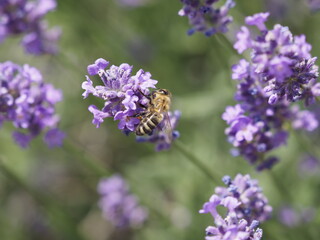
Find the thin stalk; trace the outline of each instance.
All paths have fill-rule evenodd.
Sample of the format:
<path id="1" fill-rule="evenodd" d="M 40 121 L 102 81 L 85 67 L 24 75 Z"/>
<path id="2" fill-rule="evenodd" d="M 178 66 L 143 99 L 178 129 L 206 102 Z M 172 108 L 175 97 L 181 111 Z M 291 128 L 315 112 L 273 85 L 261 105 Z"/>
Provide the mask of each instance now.
<path id="1" fill-rule="evenodd" d="M 275 187 L 279 193 L 279 195 L 283 197 L 285 201 L 290 201 L 292 199 L 291 194 L 288 190 L 288 189 L 283 183 L 282 179 L 279 179 L 277 175 L 274 174 L 274 172 L 270 171 L 268 173 L 269 178 L 272 182 Z"/>
<path id="2" fill-rule="evenodd" d="M 18 186 L 23 189 L 30 195 L 34 198 L 35 201 L 39 203 L 42 207 L 53 226 L 60 236 L 61 233 L 65 238 L 63 239 L 82 240 L 86 240 L 83 236 L 78 233 L 76 224 L 74 222 L 67 214 L 58 204 L 54 203 L 52 199 L 49 198 L 32 188 L 4 163 L 2 158 L 0 158 L 0 171 L 5 177 Z"/>
<path id="3" fill-rule="evenodd" d="M 178 140 L 176 140 L 174 145 L 176 149 L 186 157 L 186 159 L 190 161 L 195 166 L 211 180 L 215 183 L 218 184 L 220 182 L 216 175 L 209 171 L 209 168 L 202 163 L 196 156 L 185 147 L 183 143 Z"/>
<path id="4" fill-rule="evenodd" d="M 79 161 L 87 168 L 99 178 L 106 177 L 110 176 L 113 173 L 111 173 L 107 170 L 100 164 L 98 162 L 94 157 L 83 150 L 80 150 L 73 142 L 66 140 L 65 141 L 64 147 L 67 151 L 72 153 L 72 156 L 76 156 Z M 169 222 L 168 217 L 163 214 L 164 213 L 160 211 L 155 207 L 153 207 L 153 205 L 150 201 L 146 201 L 144 198 L 140 197 L 140 200 L 141 204 L 146 206 L 150 211 L 151 212 L 159 218 L 163 219 L 169 226 L 170 220 Z M 91 186 L 92 190 L 96 191 L 96 186 Z M 134 191 L 134 187 L 131 186 L 131 190 L 132 188 Z M 132 182 L 134 183 L 133 186 L 136 182 Z"/>
<path id="5" fill-rule="evenodd" d="M 235 49 L 230 41 L 225 35 L 226 34 L 216 34 L 214 35 L 218 42 L 225 48 L 233 54 L 238 57 L 241 57 L 241 54 L 238 53 L 236 49 Z"/>
<path id="6" fill-rule="evenodd" d="M 67 139 L 66 139 L 64 143 L 64 149 L 70 153 L 80 162 L 93 173 L 100 178 L 110 176 L 111 174 L 103 165 L 98 163 L 98 161 L 94 159 L 92 155 L 88 155 L 88 154 L 85 150 L 81 149 L 77 146 L 71 141 Z"/>

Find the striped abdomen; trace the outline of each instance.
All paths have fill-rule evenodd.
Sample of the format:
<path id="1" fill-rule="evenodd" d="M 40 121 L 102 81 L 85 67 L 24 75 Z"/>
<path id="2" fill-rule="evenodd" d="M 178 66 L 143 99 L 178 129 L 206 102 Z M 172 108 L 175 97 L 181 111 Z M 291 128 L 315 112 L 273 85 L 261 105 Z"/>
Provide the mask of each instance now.
<path id="1" fill-rule="evenodd" d="M 162 114 L 161 113 L 153 112 L 145 115 L 141 120 L 141 121 L 138 126 L 137 126 L 135 131 L 136 135 L 140 136 L 144 135 L 148 135 L 152 133 L 153 129 L 155 129 L 163 119 L 164 118 Z"/>

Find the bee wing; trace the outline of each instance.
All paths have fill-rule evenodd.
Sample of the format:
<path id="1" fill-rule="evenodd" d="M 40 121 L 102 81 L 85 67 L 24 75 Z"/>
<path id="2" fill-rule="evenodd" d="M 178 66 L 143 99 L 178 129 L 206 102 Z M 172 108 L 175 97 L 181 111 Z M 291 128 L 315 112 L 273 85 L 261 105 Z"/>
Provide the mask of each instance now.
<path id="1" fill-rule="evenodd" d="M 172 128 L 170 116 L 168 112 L 164 112 L 163 115 L 164 115 L 163 124 L 164 124 L 163 126 L 163 130 L 162 130 L 164 134 L 165 140 L 166 143 L 171 144 L 171 143 L 173 139 L 173 128 Z"/>

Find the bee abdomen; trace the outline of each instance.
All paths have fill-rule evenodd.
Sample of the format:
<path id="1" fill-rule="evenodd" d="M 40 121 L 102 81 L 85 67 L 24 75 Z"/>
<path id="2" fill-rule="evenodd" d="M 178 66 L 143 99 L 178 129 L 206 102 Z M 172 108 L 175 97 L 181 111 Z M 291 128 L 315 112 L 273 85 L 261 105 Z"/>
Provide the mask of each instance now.
<path id="1" fill-rule="evenodd" d="M 153 113 L 155 114 L 151 114 L 142 119 L 140 123 L 137 127 L 135 133 L 139 136 L 146 135 L 150 135 L 152 132 L 159 124 L 162 120 L 163 119 L 162 115 L 157 114 Z"/>

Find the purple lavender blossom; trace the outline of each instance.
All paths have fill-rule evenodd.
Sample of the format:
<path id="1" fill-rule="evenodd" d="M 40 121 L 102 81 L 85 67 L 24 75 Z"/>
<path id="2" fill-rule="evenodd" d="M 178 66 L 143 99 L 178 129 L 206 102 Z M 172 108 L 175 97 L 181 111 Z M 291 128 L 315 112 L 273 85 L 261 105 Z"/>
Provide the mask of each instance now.
<path id="1" fill-rule="evenodd" d="M 317 65 L 315 65 L 316 57 L 311 57 L 310 53 L 311 49 L 311 45 L 307 43 L 304 35 L 298 36 L 293 36 L 289 29 L 278 24 L 272 29 L 268 30 L 264 24 L 270 13 L 259 13 L 252 16 L 246 17 L 245 23 L 249 25 L 254 25 L 259 29 L 260 34 L 257 38 L 247 27 L 243 26 L 237 36 L 237 41 L 234 46 L 240 54 L 248 49 L 251 49 L 251 68 L 258 76 L 260 81 L 264 83 L 264 90 L 269 97 L 269 104 L 274 104 L 284 99 L 290 102 L 294 102 L 298 100 L 304 100 L 307 105 L 315 102 L 315 98 L 320 95 L 319 88 L 320 83 L 317 82 L 319 74 Z"/>
<path id="2" fill-rule="evenodd" d="M 102 179 L 99 183 L 97 189 L 98 192 L 101 196 L 99 203 L 101 209 L 104 217 L 112 223 L 116 227 L 126 228 L 131 227 L 138 227 L 142 225 L 146 220 L 148 216 L 148 211 L 143 207 L 139 206 L 137 198 L 133 195 L 129 193 L 129 188 L 124 179 L 119 175 L 114 175 L 110 177 Z"/>
<path id="3" fill-rule="evenodd" d="M 188 35 L 192 35 L 196 31 L 204 33 L 208 37 L 209 37 L 217 33 L 224 33 L 228 31 L 227 25 L 233 21 L 232 17 L 228 15 L 230 9 L 235 6 L 235 2 L 232 0 L 226 0 L 224 4 L 220 8 L 213 5 L 220 0 L 180 0 L 184 5 L 182 9 L 177 13 L 181 16 L 187 16 L 189 20 L 190 25 L 192 25 L 192 29 L 188 30 Z"/>
<path id="4" fill-rule="evenodd" d="M 56 43 L 60 37 L 61 31 L 60 29 L 56 27 L 49 30 L 47 24 L 43 19 L 47 13 L 54 10 L 57 4 L 55 0 L 38 0 L 34 1 L 28 0 L 3 0 L 0 4 L 0 42 L 12 35 L 16 35 L 25 34 L 22 41 L 22 44 L 26 52 L 34 55 L 47 54 L 55 54 L 58 50 Z"/>
<path id="5" fill-rule="evenodd" d="M 238 104 L 233 107 L 229 105 L 222 117 L 226 121 L 229 126 L 225 131 L 228 136 L 228 141 L 237 149 L 238 155 L 242 155 L 252 164 L 257 165 L 257 170 L 270 169 L 277 161 L 272 157 L 265 159 L 264 154 L 271 150 L 280 146 L 286 143 L 287 133 L 284 129 L 284 122 L 292 119 L 292 113 L 287 102 L 281 102 L 271 106 L 268 102 L 268 95 L 263 91 L 258 74 L 254 72 L 250 63 L 243 59 L 238 64 L 232 67 L 233 73 L 232 78 L 238 81 L 237 91 L 235 97 Z"/>
<path id="6" fill-rule="evenodd" d="M 104 119 L 109 117 L 115 120 L 119 120 L 118 127 L 123 133 L 128 134 L 134 132 L 141 120 L 136 115 L 145 110 L 142 106 L 147 106 L 149 102 L 147 96 L 151 93 L 149 88 L 156 88 L 157 81 L 152 79 L 150 72 L 145 72 L 141 69 L 134 75 L 132 75 L 132 66 L 125 63 L 121 64 L 119 67 L 113 65 L 107 70 L 104 69 L 108 67 L 109 62 L 101 58 L 96 60 L 94 64 L 89 65 L 87 68 L 89 75 L 98 75 L 103 83 L 104 85 L 93 86 L 93 83 L 90 78 L 86 75 L 86 81 L 82 83 L 82 87 L 85 91 L 82 95 L 85 99 L 91 94 L 97 97 L 101 98 L 105 101 L 104 106 L 101 110 L 94 105 L 89 106 L 88 110 L 93 114 L 93 123 L 99 128 Z M 145 137 L 137 137 L 137 141 L 142 142 L 150 142 L 156 144 L 156 150 L 159 151 L 170 148 L 171 142 L 179 136 L 178 132 L 174 130 L 180 117 L 180 112 L 178 111 L 172 113 L 168 113 L 173 132 L 168 133 L 164 126 L 164 122 L 160 123 L 157 130 L 153 131 L 152 135 Z M 172 136 L 168 136 L 168 134 L 172 134 Z"/>
<path id="7" fill-rule="evenodd" d="M 237 205 L 234 209 L 234 211 L 238 219 L 245 219 L 250 225 L 253 220 L 263 222 L 270 218 L 272 210 L 272 207 L 268 203 L 267 198 L 263 195 L 261 187 L 258 185 L 258 181 L 254 179 L 251 179 L 249 175 L 245 175 L 237 174 L 233 181 L 229 176 L 224 176 L 223 180 L 227 187 L 216 187 L 214 196 L 218 196 L 222 201 L 226 201 L 226 199 L 236 199 Z"/>
<path id="8" fill-rule="evenodd" d="M 238 104 L 234 107 L 228 106 L 222 117 L 229 126 L 225 131 L 229 141 L 237 151 L 237 155 L 242 155 L 252 164 L 256 165 L 258 171 L 270 168 L 279 161 L 276 157 L 265 155 L 270 151 L 285 144 L 288 136 L 287 127 L 288 123 L 292 124 L 293 128 L 313 131 L 320 125 L 312 112 L 305 110 L 300 110 L 295 106 L 291 107 L 293 101 L 302 100 L 308 105 L 314 102 L 316 97 L 320 95 L 320 83 L 317 83 L 318 73 L 318 67 L 314 64 L 316 59 L 310 56 L 311 45 L 305 42 L 305 36 L 293 36 L 288 28 L 277 25 L 271 30 L 267 29 L 265 22 L 270 14 L 267 13 L 259 13 L 249 17 L 245 20 L 248 25 L 255 25 L 260 31 L 258 38 L 246 26 L 242 26 L 237 35 L 237 41 L 234 46 L 240 53 L 251 48 L 251 61 L 242 59 L 232 67 L 232 79 L 237 80 L 237 91 L 234 97 Z"/>
<path id="9" fill-rule="evenodd" d="M 233 181 L 228 175 L 223 178 L 224 183 L 228 186 L 228 188 L 222 187 L 217 187 L 214 195 L 211 196 L 209 201 L 204 204 L 202 209 L 198 212 L 203 213 L 210 213 L 213 217 L 216 226 L 209 226 L 206 230 L 206 240 L 242 239 L 243 240 L 260 240 L 262 237 L 262 230 L 258 228 L 259 220 L 263 221 L 269 218 L 272 208 L 268 205 L 266 199 L 261 192 L 256 180 L 251 180 L 249 175 L 243 176 L 238 174 Z M 226 217 L 223 218 L 217 211 L 217 207 L 221 207 L 221 206 L 227 209 Z"/>
<path id="10" fill-rule="evenodd" d="M 11 62 L 0 63 L 0 79 L 1 83 L 0 94 L 0 123 L 8 121 L 12 122 L 14 126 L 18 131 L 13 132 L 13 137 L 19 146 L 25 148 L 28 146 L 30 141 L 42 132 L 46 131 L 44 139 L 49 147 L 61 146 L 63 141 L 64 135 L 57 127 L 59 123 L 59 118 L 55 113 L 55 104 L 63 99 L 61 90 L 56 89 L 50 84 L 44 83 L 40 72 L 35 68 L 28 65 L 20 66 Z"/>

